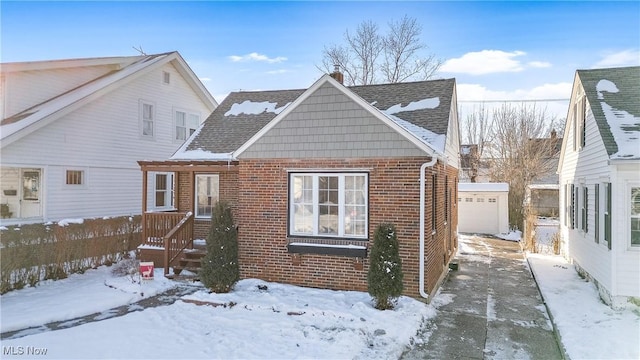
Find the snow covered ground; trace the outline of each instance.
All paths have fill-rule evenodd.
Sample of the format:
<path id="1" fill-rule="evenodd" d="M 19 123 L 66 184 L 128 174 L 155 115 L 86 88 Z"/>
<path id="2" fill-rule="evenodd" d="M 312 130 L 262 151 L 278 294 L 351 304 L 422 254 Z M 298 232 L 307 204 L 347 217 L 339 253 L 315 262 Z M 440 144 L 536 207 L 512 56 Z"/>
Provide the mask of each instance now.
<path id="1" fill-rule="evenodd" d="M 435 305 L 448 302 L 436 296 L 431 306 L 407 297 L 401 297 L 394 311 L 377 311 L 367 293 L 312 289 L 248 279 L 238 283 L 234 291 L 228 294 L 210 294 L 204 289 L 183 297 L 172 305 L 156 307 L 61 330 L 41 332 L 13 339 L 2 340 L 2 358 L 93 359 L 111 358 L 116 359 L 268 358 L 291 359 L 305 358 L 344 359 L 397 359 L 411 343 L 427 340 L 415 338 L 422 320 L 436 316 Z M 528 254 L 529 262 L 562 338 L 564 347 L 571 359 L 640 359 L 640 309 L 632 305 L 627 309 L 616 311 L 601 303 L 594 285 L 581 279 L 569 264 L 560 257 L 543 254 Z M 176 286 L 163 277 L 161 270 L 156 269 L 154 280 L 136 284 L 126 277 L 115 277 L 107 266 L 58 281 L 49 281 L 35 287 L 12 292 L 0 297 L 1 332 L 30 327 L 37 327 L 51 321 L 62 321 L 128 304 Z"/>
<path id="2" fill-rule="evenodd" d="M 46 359 L 83 359 L 116 358 L 137 359 L 248 358 L 289 359 L 297 358 L 354 359 L 381 359 L 398 358 L 413 339 L 424 318 L 435 316 L 435 308 L 408 297 L 401 297 L 394 311 L 379 311 L 373 308 L 371 299 L 367 293 L 312 289 L 248 279 L 239 282 L 233 292 L 228 294 L 210 294 L 204 290 L 185 296 L 172 305 L 151 308 L 121 316 L 55 331 L 43 332 L 9 340 L 2 340 L 3 358 L 26 358 L 20 352 L 46 351 Z M 104 267 L 57 282 L 48 282 L 36 287 L 13 292 L 2 296 L 2 332 L 28 326 L 37 326 L 53 320 L 70 319 L 97 311 L 105 311 L 117 305 L 130 303 L 134 299 L 139 299 L 141 290 L 146 296 L 171 285 L 157 269 L 155 279 L 138 285 L 125 278 L 116 278 Z"/>

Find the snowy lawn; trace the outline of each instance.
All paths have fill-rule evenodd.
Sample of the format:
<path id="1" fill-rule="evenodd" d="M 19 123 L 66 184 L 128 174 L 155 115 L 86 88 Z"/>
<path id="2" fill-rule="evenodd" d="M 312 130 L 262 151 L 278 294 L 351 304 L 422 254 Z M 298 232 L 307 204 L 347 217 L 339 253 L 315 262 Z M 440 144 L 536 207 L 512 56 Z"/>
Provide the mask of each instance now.
<path id="1" fill-rule="evenodd" d="M 10 292 L 0 296 L 0 332 L 5 332 L 43 325 L 50 322 L 67 320 L 104 311 L 115 307 L 132 303 L 140 300 L 144 297 L 152 296 L 176 286 L 176 283 L 165 278 L 162 269 L 155 269 L 154 274 L 155 280 L 135 283 L 127 276 L 115 276 L 111 274 L 113 267 L 102 266 L 96 269 L 89 270 L 82 274 L 73 274 L 65 279 L 54 281 L 50 280 L 39 283 L 36 287 L 28 287 L 24 289 Z"/>
<path id="2" fill-rule="evenodd" d="M 82 359 L 109 358 L 226 358 L 287 358 L 325 358 L 330 359 L 345 358 L 378 359 L 397 358 L 413 340 L 424 318 L 436 316 L 434 308 L 411 298 L 401 297 L 394 311 L 380 311 L 373 308 L 368 293 L 312 289 L 248 279 L 239 282 L 233 292 L 228 294 L 210 294 L 204 290 L 185 296 L 172 305 L 150 308 L 123 316 L 86 324 L 66 329 L 41 333 L 10 340 L 2 340 L 4 349 L 47 349 L 47 358 Z M 132 288 L 128 298 L 109 299 L 125 291 L 117 291 L 103 284 L 105 276 L 110 282 L 117 281 L 101 269 L 97 271 L 56 283 L 47 283 L 32 289 L 19 290 L 3 300 L 2 319 L 4 329 L 6 316 L 14 328 L 21 324 L 42 324 L 52 319 L 48 307 L 66 308 L 69 319 L 80 314 L 76 307 L 83 305 L 86 295 L 93 304 L 91 311 L 99 311 L 128 302 L 137 290 Z M 160 274 L 156 274 L 156 279 L 143 284 L 148 287 L 155 282 L 166 283 Z M 64 317 L 63 311 L 57 311 L 57 318 Z"/>
<path id="3" fill-rule="evenodd" d="M 640 307 L 630 304 L 625 310 L 613 310 L 602 302 L 593 283 L 580 278 L 573 266 L 560 256 L 536 254 L 527 254 L 528 260 L 551 314 L 567 353 L 571 359 L 640 359 Z"/>

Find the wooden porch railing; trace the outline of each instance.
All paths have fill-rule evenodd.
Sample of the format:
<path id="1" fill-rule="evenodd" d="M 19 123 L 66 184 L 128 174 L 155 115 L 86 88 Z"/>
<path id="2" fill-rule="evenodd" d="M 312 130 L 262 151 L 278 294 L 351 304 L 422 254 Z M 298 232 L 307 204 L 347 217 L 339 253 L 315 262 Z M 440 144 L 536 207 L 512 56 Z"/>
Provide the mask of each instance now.
<path id="1" fill-rule="evenodd" d="M 144 244 L 155 247 L 164 249 L 164 274 L 168 276 L 171 263 L 186 249 L 193 245 L 193 223 L 194 218 L 192 212 L 183 213 L 173 212 L 158 212 L 156 213 L 147 213 L 143 214 L 143 234 Z"/>
<path id="2" fill-rule="evenodd" d="M 164 247 L 163 237 L 171 230 L 185 217 L 187 213 L 171 212 L 148 212 L 143 214 L 142 225 L 143 244 L 144 244 L 160 248 Z"/>
<path id="3" fill-rule="evenodd" d="M 193 247 L 193 230 L 194 218 L 192 213 L 189 212 L 183 215 L 185 216 L 171 229 L 172 230 L 163 237 L 164 249 L 164 274 L 165 276 L 169 275 L 169 268 L 171 264 L 185 249 Z"/>

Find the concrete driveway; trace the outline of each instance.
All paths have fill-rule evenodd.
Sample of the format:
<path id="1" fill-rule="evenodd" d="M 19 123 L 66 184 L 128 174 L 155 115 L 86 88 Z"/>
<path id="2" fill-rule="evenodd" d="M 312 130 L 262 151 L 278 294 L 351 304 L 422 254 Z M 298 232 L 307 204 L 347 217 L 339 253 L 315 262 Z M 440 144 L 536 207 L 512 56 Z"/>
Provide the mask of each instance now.
<path id="1" fill-rule="evenodd" d="M 544 303 L 518 243 L 494 238 L 462 234 L 456 259 L 460 265 L 458 271 L 451 271 L 434 303 L 438 308 L 438 315 L 427 322 L 421 331 L 424 341 L 403 354 L 403 359 L 563 359 Z"/>

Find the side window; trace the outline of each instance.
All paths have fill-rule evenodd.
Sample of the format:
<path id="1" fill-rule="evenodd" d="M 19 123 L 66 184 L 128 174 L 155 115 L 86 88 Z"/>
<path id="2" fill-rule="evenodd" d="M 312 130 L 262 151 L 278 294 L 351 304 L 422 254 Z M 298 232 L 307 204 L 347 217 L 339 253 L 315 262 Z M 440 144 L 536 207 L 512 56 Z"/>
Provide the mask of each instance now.
<path id="1" fill-rule="evenodd" d="M 219 198 L 219 176 L 216 174 L 198 174 L 196 177 L 196 187 L 195 192 L 196 196 L 195 203 L 195 216 L 201 218 L 211 218 L 212 214 L 212 210 Z"/>
<path id="2" fill-rule="evenodd" d="M 65 181 L 66 185 L 76 186 L 76 187 L 85 185 L 85 180 L 84 171 L 80 170 L 66 170 L 66 179 Z"/>
<path id="3" fill-rule="evenodd" d="M 155 135 L 155 105 L 151 102 L 141 100 L 140 103 L 140 115 L 139 113 L 141 128 L 141 134 L 143 138 L 148 138 L 152 139 Z"/>
<path id="4" fill-rule="evenodd" d="M 200 116 L 195 113 L 190 113 L 186 111 L 181 110 L 177 110 L 174 112 L 175 134 L 175 141 L 184 141 L 192 135 L 200 125 Z"/>
<path id="5" fill-rule="evenodd" d="M 171 173 L 156 173 L 155 176 L 154 193 L 155 191 L 154 202 L 154 208 L 159 209 L 171 209 L 174 207 L 173 174 Z"/>
<path id="6" fill-rule="evenodd" d="M 632 187 L 630 193 L 630 203 L 631 207 L 630 214 L 630 234 L 631 246 L 636 247 L 640 246 L 640 187 Z"/>

